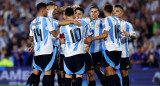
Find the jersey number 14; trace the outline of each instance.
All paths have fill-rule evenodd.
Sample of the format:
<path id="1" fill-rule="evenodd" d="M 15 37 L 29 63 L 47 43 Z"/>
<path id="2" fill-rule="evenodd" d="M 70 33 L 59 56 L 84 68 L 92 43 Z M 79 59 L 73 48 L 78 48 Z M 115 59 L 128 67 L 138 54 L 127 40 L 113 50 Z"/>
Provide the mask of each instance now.
<path id="1" fill-rule="evenodd" d="M 42 34 L 41 29 L 35 28 L 34 31 L 34 35 L 37 43 L 37 41 L 40 41 L 37 39 L 37 35 L 38 37 L 39 35 L 42 42 Z"/>

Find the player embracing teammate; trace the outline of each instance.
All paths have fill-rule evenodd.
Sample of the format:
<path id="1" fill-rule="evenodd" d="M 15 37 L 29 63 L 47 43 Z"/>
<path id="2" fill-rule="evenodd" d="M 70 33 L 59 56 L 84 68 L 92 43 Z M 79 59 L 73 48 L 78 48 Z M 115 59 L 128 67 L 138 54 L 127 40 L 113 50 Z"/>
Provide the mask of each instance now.
<path id="1" fill-rule="evenodd" d="M 47 8 L 47 4 L 43 3 L 40 3 L 37 5 L 38 15 L 31 23 L 30 26 L 30 46 L 28 49 L 30 53 L 33 49 L 35 54 L 34 55 L 33 73 L 32 73 L 27 82 L 27 86 L 38 86 L 39 82 L 39 76 L 44 70 L 44 75 L 42 83 L 43 83 L 43 86 L 54 86 L 53 81 L 54 83 L 54 79 L 51 75 L 51 72 L 55 70 L 55 62 L 57 51 L 57 43 L 55 39 L 60 34 L 61 45 L 63 45 L 63 53 L 61 53 L 59 66 L 61 66 L 60 71 L 61 69 L 63 75 L 65 73 L 65 79 L 58 82 L 64 82 L 58 84 L 61 86 L 71 86 L 72 77 L 75 73 L 75 82 L 74 86 L 82 86 L 83 76 L 85 69 L 88 76 L 89 82 L 88 86 L 97 86 L 93 75 L 94 70 L 100 80 L 101 84 L 104 86 L 121 86 L 120 79 L 116 72 L 120 68 L 123 81 L 123 86 L 129 86 L 128 69 L 130 69 L 128 45 L 128 38 L 134 39 L 136 38 L 135 33 L 132 26 L 129 22 L 122 20 L 123 10 L 122 6 L 118 5 L 115 6 L 114 11 L 112 5 L 105 5 L 103 10 L 105 17 L 103 20 L 98 17 L 99 13 L 99 9 L 96 7 L 91 7 L 89 12 L 91 19 L 87 18 L 83 18 L 84 10 L 81 8 L 77 8 L 75 9 L 68 7 L 63 8 L 64 16 L 65 20 L 58 22 L 50 17 L 57 12 L 63 12 L 56 8 L 52 10 L 48 11 Z M 101 70 L 102 63 L 105 70 L 104 73 Z M 54 43 L 52 40 L 51 34 L 54 38 Z M 62 79 L 64 77 L 62 74 Z M 52 6 L 53 4 L 48 5 Z M 54 49 L 53 47 L 54 44 Z"/>

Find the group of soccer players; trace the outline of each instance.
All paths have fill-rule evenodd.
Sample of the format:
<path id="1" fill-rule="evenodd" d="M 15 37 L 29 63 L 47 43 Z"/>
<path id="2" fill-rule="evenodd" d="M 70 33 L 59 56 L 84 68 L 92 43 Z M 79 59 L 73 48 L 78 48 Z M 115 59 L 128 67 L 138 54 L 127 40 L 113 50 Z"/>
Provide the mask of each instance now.
<path id="1" fill-rule="evenodd" d="M 44 75 L 42 82 L 43 86 L 54 86 L 54 76 L 57 71 L 58 77 L 58 82 L 59 86 L 82 86 L 82 82 L 83 74 L 86 73 L 88 78 L 88 86 L 96 86 L 96 82 L 94 76 L 94 70 L 97 75 L 100 81 L 103 86 L 121 86 L 120 78 L 117 74 L 117 70 L 120 69 L 122 78 L 123 86 L 129 86 L 128 69 L 131 68 L 129 60 L 128 39 L 136 39 L 135 31 L 130 23 L 122 19 L 123 14 L 123 10 L 122 6 L 118 5 L 113 6 L 111 5 L 105 5 L 103 11 L 105 18 L 98 18 L 100 13 L 99 9 L 95 6 L 91 7 L 89 12 L 90 18 L 83 18 L 84 10 L 77 5 L 58 8 L 53 2 L 46 3 L 38 3 L 37 8 L 38 13 L 36 18 L 31 22 L 30 27 L 30 32 L 29 36 L 30 42 L 28 43 L 30 47 L 28 48 L 28 52 L 34 50 L 33 71 L 28 80 L 26 86 L 38 86 L 40 81 L 40 76 L 43 71 Z M 60 21 L 53 19 L 53 16 L 59 13 L 59 12 L 63 12 L 64 20 Z M 102 65 L 104 68 L 104 74 L 101 70 Z"/>

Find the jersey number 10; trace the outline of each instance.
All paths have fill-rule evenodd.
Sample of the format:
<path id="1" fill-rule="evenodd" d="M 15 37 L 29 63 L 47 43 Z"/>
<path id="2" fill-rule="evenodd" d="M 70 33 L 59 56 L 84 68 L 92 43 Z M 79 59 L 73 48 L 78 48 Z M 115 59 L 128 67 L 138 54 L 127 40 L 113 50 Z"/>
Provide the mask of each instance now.
<path id="1" fill-rule="evenodd" d="M 78 43 L 81 39 L 81 32 L 80 28 L 76 28 L 75 30 L 74 28 L 73 32 L 71 28 L 70 33 L 72 38 L 72 42 L 75 43 L 75 41 L 78 41 Z M 77 35 L 77 33 L 78 33 L 78 34 Z M 79 37 L 78 38 L 78 36 L 79 36 Z"/>
<path id="2" fill-rule="evenodd" d="M 37 43 L 37 41 L 40 41 L 37 39 L 37 35 L 38 37 L 39 35 L 42 42 L 42 34 L 41 29 L 35 28 L 34 31 L 34 35 Z"/>
<path id="3" fill-rule="evenodd" d="M 120 25 L 115 25 L 115 37 L 116 39 L 120 37 L 120 31 L 121 33 L 120 29 Z"/>

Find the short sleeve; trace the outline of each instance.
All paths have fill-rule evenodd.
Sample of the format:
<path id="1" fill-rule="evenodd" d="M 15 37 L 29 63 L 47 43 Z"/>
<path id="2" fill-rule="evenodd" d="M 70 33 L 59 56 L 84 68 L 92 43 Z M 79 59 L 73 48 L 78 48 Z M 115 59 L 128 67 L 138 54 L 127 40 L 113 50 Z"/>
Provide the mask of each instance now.
<path id="1" fill-rule="evenodd" d="M 111 21 L 111 19 L 107 17 L 106 19 L 105 17 L 102 23 L 103 27 L 103 32 L 104 30 L 109 31 L 109 29 L 111 29 L 110 25 Z"/>
<path id="2" fill-rule="evenodd" d="M 33 34 L 32 23 L 30 25 L 30 29 L 29 36 L 33 36 Z"/>
<path id="3" fill-rule="evenodd" d="M 58 29 L 58 25 L 59 21 L 54 19 L 52 19 L 52 23 L 53 29 L 54 27 L 56 31 Z"/>
<path id="4" fill-rule="evenodd" d="M 78 18 L 79 22 L 83 25 L 81 26 L 85 26 L 86 27 L 90 22 L 91 21 L 90 18 L 86 17 L 87 18 L 79 19 Z"/>
<path id="5" fill-rule="evenodd" d="M 133 28 L 132 24 L 129 24 L 130 29 L 129 30 L 129 34 L 131 35 L 135 34 L 135 32 Z"/>
<path id="6" fill-rule="evenodd" d="M 51 22 L 51 19 L 48 18 L 44 18 L 47 20 L 43 22 L 45 23 L 46 22 L 48 30 L 51 31 L 55 30 L 56 29 L 52 26 Z"/>
<path id="7" fill-rule="evenodd" d="M 82 19 L 83 20 L 87 23 L 87 24 L 91 22 L 91 19 L 87 17 Z"/>

